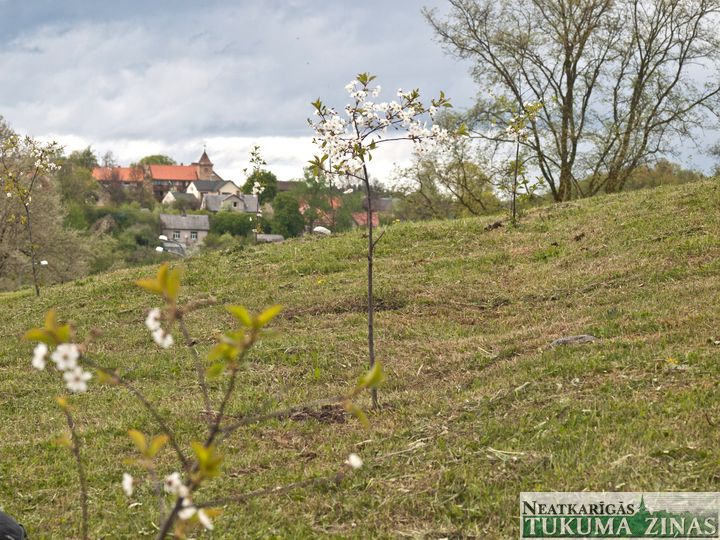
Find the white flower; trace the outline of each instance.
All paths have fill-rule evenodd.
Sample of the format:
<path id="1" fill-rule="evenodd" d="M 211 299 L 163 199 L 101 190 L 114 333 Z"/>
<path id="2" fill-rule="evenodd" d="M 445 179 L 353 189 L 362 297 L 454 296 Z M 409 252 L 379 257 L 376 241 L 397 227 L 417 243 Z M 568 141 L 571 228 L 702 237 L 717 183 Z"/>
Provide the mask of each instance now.
<path id="1" fill-rule="evenodd" d="M 48 346 L 44 343 L 39 343 L 34 349 L 33 354 L 32 365 L 35 369 L 40 370 L 44 370 L 46 363 L 46 358 L 48 351 Z"/>
<path id="2" fill-rule="evenodd" d="M 91 379 L 92 377 L 91 373 L 85 371 L 80 367 L 75 367 L 74 369 L 66 371 L 63 376 L 66 382 L 67 389 L 71 392 L 81 393 L 87 391 L 87 381 Z"/>
<path id="3" fill-rule="evenodd" d="M 197 513 L 198 513 L 198 518 L 201 524 L 208 530 L 213 530 L 214 526 L 211 519 L 210 518 L 205 512 L 203 509 L 199 509 Z"/>
<path id="4" fill-rule="evenodd" d="M 48 261 L 46 260 L 41 260 L 40 263 L 41 266 L 46 266 L 48 265 Z"/>
<path id="5" fill-rule="evenodd" d="M 11 198 L 12 197 L 12 193 L 10 192 L 6 192 L 6 196 L 7 198 Z"/>
<path id="6" fill-rule="evenodd" d="M 64 371 L 76 368 L 77 364 L 77 360 L 79 357 L 79 351 L 77 345 L 73 344 L 66 343 L 58 345 L 58 346 L 51 356 L 52 361 L 55 362 L 57 369 Z"/>
<path id="7" fill-rule="evenodd" d="M 355 453 L 351 453 L 345 462 L 345 464 L 349 466 L 353 469 L 360 469 L 363 465 L 363 461 L 360 456 Z"/>
<path id="8" fill-rule="evenodd" d="M 164 482 L 164 488 L 165 492 L 171 494 L 176 495 L 180 497 L 187 498 L 189 495 L 189 491 L 187 487 L 183 483 L 179 473 L 174 471 L 173 473 L 165 477 Z"/>
<path id="9" fill-rule="evenodd" d="M 156 344 L 161 347 L 165 349 L 170 348 L 174 344 L 174 340 L 171 334 L 166 332 L 162 328 L 158 328 L 152 331 L 152 336 Z"/>
<path id="10" fill-rule="evenodd" d="M 131 475 L 127 473 L 123 473 L 122 482 L 122 488 L 125 493 L 128 497 L 131 497 L 133 493 L 133 487 L 134 481 Z"/>
<path id="11" fill-rule="evenodd" d="M 192 502 L 191 498 L 184 498 L 182 505 L 182 509 L 178 513 L 179 518 L 184 521 L 189 519 L 196 513 L 196 509 Z"/>
<path id="12" fill-rule="evenodd" d="M 379 85 L 377 85 L 372 91 L 371 93 L 373 97 L 378 97 L 381 91 L 381 86 Z"/>
<path id="13" fill-rule="evenodd" d="M 148 329 L 153 332 L 161 328 L 161 310 L 158 308 L 154 308 L 149 311 L 145 323 Z"/>

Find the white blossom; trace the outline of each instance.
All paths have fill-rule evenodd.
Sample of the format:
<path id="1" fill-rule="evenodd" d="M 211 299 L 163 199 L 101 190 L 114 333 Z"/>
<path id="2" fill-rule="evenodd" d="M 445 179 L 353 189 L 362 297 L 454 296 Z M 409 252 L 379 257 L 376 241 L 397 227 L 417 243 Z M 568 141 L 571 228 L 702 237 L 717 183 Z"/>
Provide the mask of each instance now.
<path id="1" fill-rule="evenodd" d="M 166 331 L 160 327 L 152 331 L 152 336 L 156 344 L 161 347 L 165 349 L 169 348 L 174 344 L 174 340 L 171 334 Z"/>
<path id="2" fill-rule="evenodd" d="M 33 354 L 32 365 L 35 369 L 40 370 L 44 370 L 46 363 L 46 358 L 48 351 L 48 346 L 44 343 L 39 343 L 34 349 Z"/>
<path id="3" fill-rule="evenodd" d="M 149 312 L 145 321 L 146 327 L 152 332 L 153 332 L 161 328 L 161 310 L 158 308 L 152 308 Z"/>
<path id="4" fill-rule="evenodd" d="M 198 514 L 198 518 L 201 524 L 208 530 L 213 530 L 214 528 L 213 522 L 203 509 L 199 509 L 197 513 Z"/>
<path id="5" fill-rule="evenodd" d="M 165 492 L 169 494 L 175 495 L 179 497 L 187 498 L 189 495 L 189 491 L 187 487 L 183 483 L 180 475 L 178 472 L 174 472 L 169 475 L 165 477 L 163 485 Z"/>
<path id="6" fill-rule="evenodd" d="M 363 466 L 363 461 L 357 453 L 351 453 L 345 462 L 345 464 L 356 470 Z"/>
<path id="7" fill-rule="evenodd" d="M 133 489 L 134 482 L 133 478 L 130 474 L 125 472 L 122 477 L 122 488 L 125 493 L 128 497 L 132 497 L 134 487 Z"/>
<path id="8" fill-rule="evenodd" d="M 67 371 L 63 374 L 63 376 L 66 382 L 66 387 L 70 392 L 81 393 L 87 391 L 87 381 L 91 379 L 92 377 L 91 373 L 85 371 L 79 366 Z"/>
<path id="9" fill-rule="evenodd" d="M 195 506 L 193 504 L 192 500 L 188 497 L 183 500 L 181 511 L 180 509 L 177 514 L 180 519 L 184 521 L 189 519 L 195 514 L 196 510 Z"/>
<path id="10" fill-rule="evenodd" d="M 77 345 L 69 343 L 63 343 L 58 346 L 51 356 L 51 360 L 56 364 L 57 369 L 64 371 L 76 368 L 79 355 L 79 351 Z"/>

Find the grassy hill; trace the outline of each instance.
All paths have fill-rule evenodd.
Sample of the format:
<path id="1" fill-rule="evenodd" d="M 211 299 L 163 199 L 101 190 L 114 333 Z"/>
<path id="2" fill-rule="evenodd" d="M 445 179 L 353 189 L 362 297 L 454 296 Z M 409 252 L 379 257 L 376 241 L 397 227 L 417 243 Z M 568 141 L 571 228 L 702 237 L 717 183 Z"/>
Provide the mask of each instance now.
<path id="1" fill-rule="evenodd" d="M 323 487 L 228 507 L 217 523 L 215 538 L 332 536 L 517 538 L 518 492 L 538 490 L 720 490 L 720 365 L 720 185 L 704 182 L 562 204 L 532 211 L 517 228 L 484 229 L 494 218 L 392 225 L 379 245 L 377 264 L 377 348 L 389 378 L 379 394 L 384 410 L 371 416 L 369 431 L 338 415 L 312 415 L 250 427 L 236 434 L 226 449 L 225 477 L 203 492 L 208 498 L 225 490 L 240 492 L 331 473 L 350 451 L 360 453 L 367 465 L 339 487 Z M 66 449 L 55 446 L 52 439 L 64 432 L 64 421 L 52 398 L 63 391 L 58 376 L 30 369 L 31 345 L 17 339 L 27 327 L 39 325 L 46 310 L 56 306 L 62 318 L 74 320 L 82 337 L 94 326 L 103 333 L 91 350 L 102 363 L 118 367 L 179 424 L 183 444 L 200 436 L 196 428 L 202 402 L 190 357 L 182 348 L 158 351 L 142 323 L 154 300 L 131 283 L 155 272 L 151 267 L 97 276 L 46 289 L 39 300 L 26 291 L 0 296 L 0 505 L 26 525 L 33 538 L 62 538 L 77 534 L 80 514 L 73 462 Z M 329 238 L 311 238 L 187 260 L 184 298 L 213 294 L 223 303 L 241 303 L 255 310 L 279 301 L 286 311 L 273 325 L 278 333 L 255 349 L 229 413 L 238 414 L 297 403 L 343 391 L 365 370 L 364 239 L 357 233 Z M 133 506 L 120 491 L 120 477 L 134 451 L 125 431 L 131 427 L 155 433 L 152 421 L 124 390 L 92 383 L 89 393 L 73 398 L 88 460 L 92 537 L 131 538 L 153 533 L 154 500 L 148 487 L 140 488 Z M 187 322 L 204 350 L 232 323 L 220 306 L 193 313 Z M 550 348 L 553 338 L 586 333 L 598 337 L 596 343 Z M 212 394 L 217 401 L 222 387 L 215 382 Z"/>

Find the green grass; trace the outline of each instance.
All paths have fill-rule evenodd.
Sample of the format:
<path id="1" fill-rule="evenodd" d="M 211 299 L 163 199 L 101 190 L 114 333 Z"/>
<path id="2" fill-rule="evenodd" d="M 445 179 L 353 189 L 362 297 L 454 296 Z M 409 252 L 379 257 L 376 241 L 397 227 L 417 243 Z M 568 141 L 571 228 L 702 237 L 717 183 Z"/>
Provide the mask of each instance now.
<path id="1" fill-rule="evenodd" d="M 720 186 L 714 181 L 591 199 L 538 209 L 524 217 L 519 227 L 483 230 L 495 218 L 392 225 L 377 248 L 377 350 L 389 377 L 380 394 L 383 411 L 370 414 L 371 428 L 363 431 L 355 420 L 324 423 L 315 419 L 276 421 L 239 431 L 225 448 L 225 475 L 197 495 L 198 500 L 332 473 L 352 450 L 362 455 L 367 466 L 337 487 L 317 488 L 225 508 L 212 538 L 303 537 L 438 537 L 517 538 L 518 492 L 533 490 L 719 490 L 720 395 L 718 391 L 720 322 Z M 173 419 L 183 445 L 201 437 L 199 414 L 202 404 L 189 354 L 181 348 L 159 352 L 152 343 L 142 321 L 155 300 L 132 285 L 133 280 L 154 274 L 151 267 L 96 276 L 44 290 L 39 301 L 27 290 L 0 296 L 0 411 L 0 505 L 26 525 L 33 539 L 77 537 L 80 515 L 74 464 L 67 450 L 52 443 L 66 428 L 52 397 L 64 391 L 57 375 L 30 369 L 31 345 L 18 339 L 25 329 L 41 324 L 45 311 L 54 306 L 86 336 L 92 327 L 103 333 L 90 349 L 99 362 L 118 367 Z M 286 313 L 272 325 L 277 333 L 254 349 L 229 412 L 239 414 L 321 398 L 347 389 L 365 370 L 364 239 L 357 233 L 328 238 L 310 238 L 187 260 L 184 296 L 187 300 L 212 293 L 223 303 L 241 303 L 255 310 L 279 301 Z M 88 393 L 73 398 L 88 461 L 92 537 L 135 538 L 153 534 L 154 500 L 147 486 L 140 488 L 132 506 L 119 489 L 122 471 L 141 472 L 122 463 L 134 454 L 127 428 L 157 433 L 153 422 L 123 389 L 94 385 Z M 232 321 L 219 306 L 193 313 L 188 322 L 204 351 Z M 549 348 L 553 338 L 590 332 L 600 340 L 579 346 Z M 162 458 L 163 472 L 172 470 L 171 453 Z M 219 381 L 212 388 L 216 402 L 223 391 Z"/>

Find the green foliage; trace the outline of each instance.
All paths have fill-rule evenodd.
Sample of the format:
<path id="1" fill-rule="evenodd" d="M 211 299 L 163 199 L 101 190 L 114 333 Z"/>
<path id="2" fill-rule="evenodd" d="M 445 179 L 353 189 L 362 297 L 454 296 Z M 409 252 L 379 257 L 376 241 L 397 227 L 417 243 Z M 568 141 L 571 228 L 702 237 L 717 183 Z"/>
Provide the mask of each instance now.
<path id="1" fill-rule="evenodd" d="M 277 177 L 270 171 L 262 169 L 258 169 L 253 171 L 246 181 L 242 188 L 243 193 L 252 195 L 256 182 L 262 190 L 259 196 L 259 202 L 261 205 L 273 201 L 277 193 Z"/>
<path id="2" fill-rule="evenodd" d="M 210 216 L 210 232 L 218 235 L 229 234 L 235 236 L 246 236 L 253 230 L 255 217 L 244 213 L 234 212 L 230 210 L 224 210 Z"/>
<path id="3" fill-rule="evenodd" d="M 90 146 L 89 146 L 84 149 L 71 152 L 67 159 L 68 163 L 76 167 L 83 168 L 87 170 L 91 170 L 99 165 L 97 158 Z"/>
<path id="4" fill-rule="evenodd" d="M 292 193 L 284 192 L 277 195 L 273 201 L 273 215 L 270 221 L 271 229 L 272 233 L 281 235 L 287 238 L 290 237 L 299 236 L 303 232 L 305 225 L 305 220 L 300 212 L 297 198 Z"/>
<path id="5" fill-rule="evenodd" d="M 154 155 L 146 156 L 139 160 L 138 164 L 142 166 L 143 165 L 176 165 L 176 161 L 167 155 L 159 154 Z"/>

